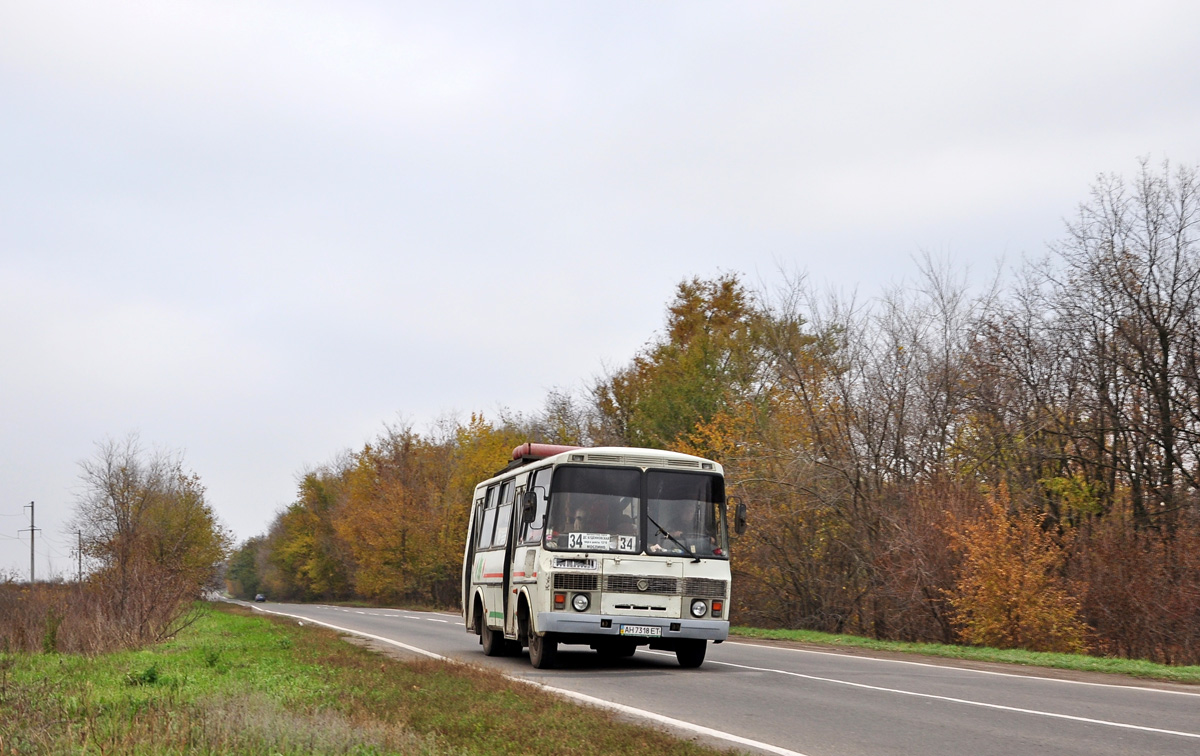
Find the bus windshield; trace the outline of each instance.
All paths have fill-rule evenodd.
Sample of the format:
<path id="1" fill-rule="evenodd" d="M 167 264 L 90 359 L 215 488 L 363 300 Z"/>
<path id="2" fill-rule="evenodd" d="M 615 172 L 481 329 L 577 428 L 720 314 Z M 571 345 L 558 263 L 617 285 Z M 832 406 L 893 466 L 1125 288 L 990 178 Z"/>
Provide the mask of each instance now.
<path id="1" fill-rule="evenodd" d="M 711 475 L 651 470 L 645 473 L 638 469 L 560 466 L 553 475 L 544 544 L 548 549 L 582 551 L 726 558 L 728 553 L 721 507 L 723 492 L 719 478 Z M 643 475 L 645 479 L 645 500 L 643 496 Z"/>
<path id="2" fill-rule="evenodd" d="M 640 470 L 591 467 L 561 467 L 555 472 L 551 485 L 551 496 L 546 534 L 546 546 L 552 549 L 637 553 L 641 551 L 639 534 L 640 512 Z"/>
<path id="3" fill-rule="evenodd" d="M 690 556 L 712 556 L 723 557 L 727 555 L 726 535 L 719 507 L 720 497 L 713 484 L 718 480 L 712 476 L 669 472 L 651 471 L 647 473 L 647 500 L 646 504 L 648 544 L 647 553 L 686 554 Z"/>

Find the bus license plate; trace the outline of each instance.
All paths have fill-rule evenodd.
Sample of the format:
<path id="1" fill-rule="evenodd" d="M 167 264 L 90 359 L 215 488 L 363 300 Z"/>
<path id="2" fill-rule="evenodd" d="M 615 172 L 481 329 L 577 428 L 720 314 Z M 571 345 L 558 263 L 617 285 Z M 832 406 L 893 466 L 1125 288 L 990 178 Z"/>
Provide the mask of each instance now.
<path id="1" fill-rule="evenodd" d="M 634 625 L 621 625 L 619 629 L 619 634 L 627 636 L 661 637 L 661 627 L 654 626 Z"/>

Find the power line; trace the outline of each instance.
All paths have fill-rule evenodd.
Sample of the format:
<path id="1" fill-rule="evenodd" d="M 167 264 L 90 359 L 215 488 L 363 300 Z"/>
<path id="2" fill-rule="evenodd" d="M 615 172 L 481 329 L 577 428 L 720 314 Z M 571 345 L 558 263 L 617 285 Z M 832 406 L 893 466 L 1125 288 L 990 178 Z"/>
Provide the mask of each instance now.
<path id="1" fill-rule="evenodd" d="M 68 559 L 72 556 L 69 554 L 64 554 L 52 544 L 47 542 L 47 538 L 43 537 L 43 547 L 48 548 L 52 556 L 62 559 Z"/>

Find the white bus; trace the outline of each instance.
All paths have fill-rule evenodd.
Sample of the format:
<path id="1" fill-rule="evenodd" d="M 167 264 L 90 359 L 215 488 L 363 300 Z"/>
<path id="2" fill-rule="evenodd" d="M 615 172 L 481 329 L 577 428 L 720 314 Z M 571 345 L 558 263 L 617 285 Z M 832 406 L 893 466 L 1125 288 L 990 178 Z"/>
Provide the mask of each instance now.
<path id="1" fill-rule="evenodd" d="M 463 563 L 462 604 L 466 631 L 479 635 L 485 655 L 497 656 L 528 647 L 531 663 L 538 668 L 552 668 L 560 644 L 581 644 L 607 655 L 627 657 L 641 645 L 675 652 L 680 666 L 692 668 L 702 665 L 708 641 L 720 643 L 729 635 L 730 569 L 723 469 L 713 461 L 679 453 L 637 448 L 581 448 L 526 443 L 515 449 L 509 467 L 475 487 Z M 737 533 L 744 529 L 745 508 L 738 504 L 735 520 Z"/>

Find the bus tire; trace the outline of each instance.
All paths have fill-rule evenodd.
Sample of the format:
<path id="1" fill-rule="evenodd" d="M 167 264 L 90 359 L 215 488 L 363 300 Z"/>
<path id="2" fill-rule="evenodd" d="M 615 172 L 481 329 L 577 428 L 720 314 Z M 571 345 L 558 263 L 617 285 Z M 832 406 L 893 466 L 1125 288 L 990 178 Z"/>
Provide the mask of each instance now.
<path id="1" fill-rule="evenodd" d="M 495 657 L 504 656 L 507 649 L 507 645 L 502 630 L 495 630 L 488 628 L 485 623 L 482 629 L 481 637 L 484 654 L 490 657 Z"/>
<path id="2" fill-rule="evenodd" d="M 523 595 L 519 601 L 518 616 L 518 636 L 517 643 L 522 647 L 527 646 L 531 637 L 528 605 Z"/>
<path id="3" fill-rule="evenodd" d="M 679 665 L 683 668 L 697 668 L 701 666 L 705 657 L 707 645 L 706 641 L 702 639 L 689 639 L 687 640 L 679 640 L 675 650 Z"/>
<path id="4" fill-rule="evenodd" d="M 482 643 L 482 604 L 478 596 L 474 602 L 474 606 L 471 617 L 471 624 L 472 632 L 480 638 L 479 642 Z"/>
<path id="5" fill-rule="evenodd" d="M 555 663 L 558 647 L 558 641 L 552 634 L 548 633 L 540 635 L 531 632 L 528 643 L 530 660 L 533 667 L 539 669 L 552 669 Z"/>

